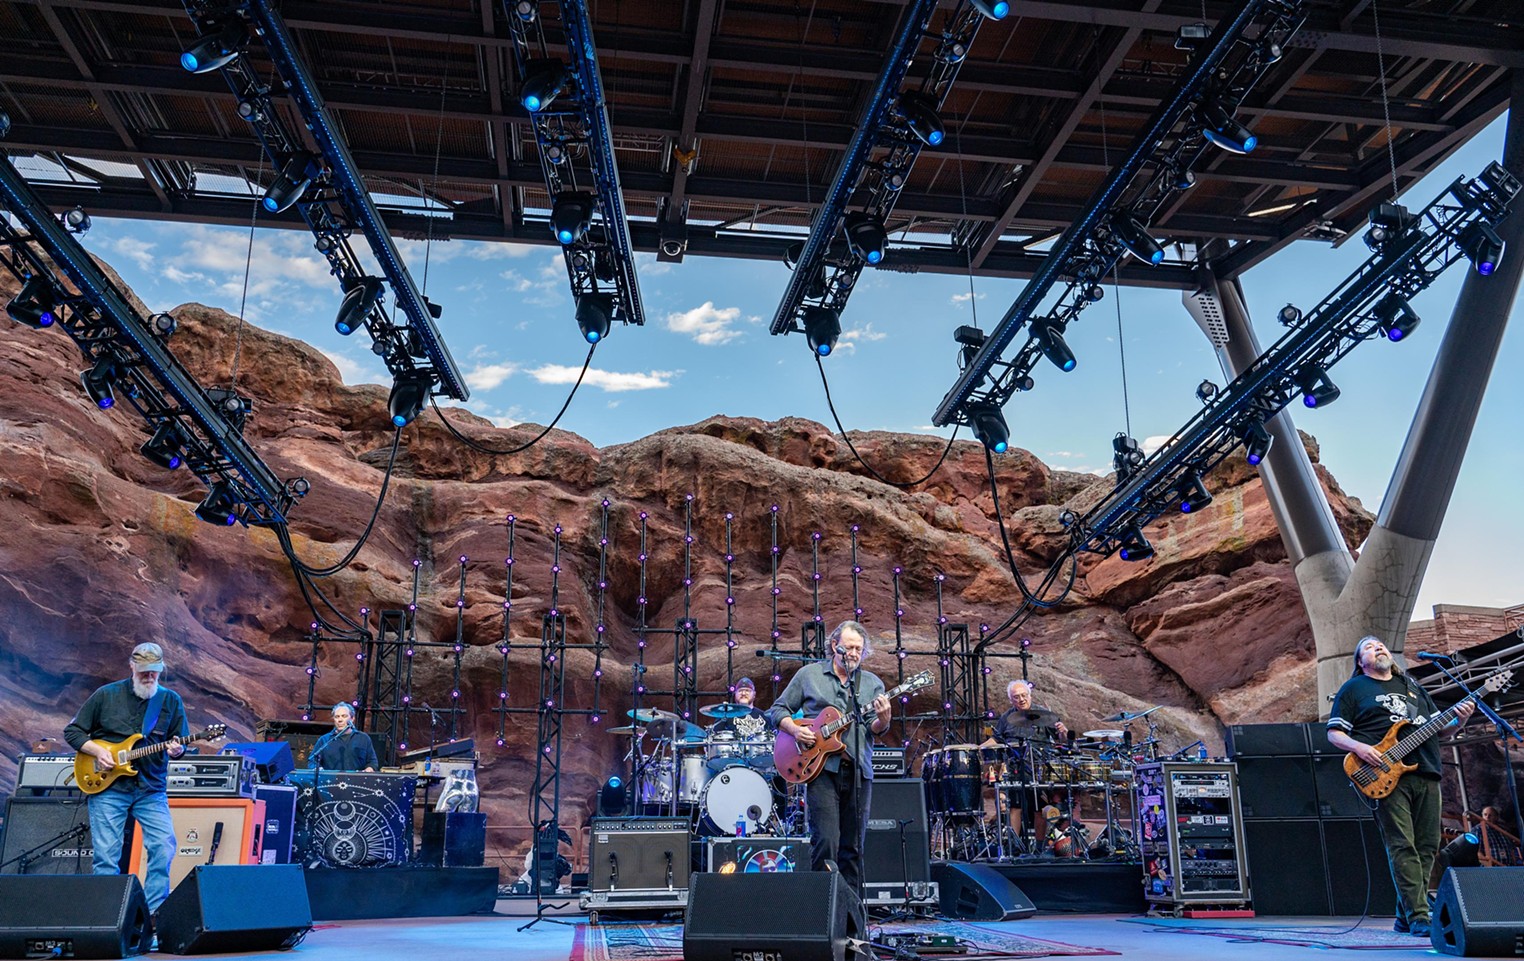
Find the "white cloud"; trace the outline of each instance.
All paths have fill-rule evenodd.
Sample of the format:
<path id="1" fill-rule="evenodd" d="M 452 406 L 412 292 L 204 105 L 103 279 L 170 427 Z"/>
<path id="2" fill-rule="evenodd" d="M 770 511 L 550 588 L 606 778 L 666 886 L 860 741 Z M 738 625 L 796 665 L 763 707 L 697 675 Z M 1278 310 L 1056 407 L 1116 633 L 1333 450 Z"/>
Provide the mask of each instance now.
<path id="1" fill-rule="evenodd" d="M 512 363 L 500 363 L 479 365 L 463 375 L 468 386 L 474 390 L 490 390 L 499 386 L 517 370 L 517 365 Z"/>
<path id="2" fill-rule="evenodd" d="M 381 383 L 389 378 L 374 367 L 363 363 L 343 354 L 325 349 L 318 348 L 337 368 L 344 383 L 351 386 L 363 383 Z"/>
<path id="3" fill-rule="evenodd" d="M 850 345 L 859 342 L 872 342 L 884 340 L 888 337 L 887 333 L 873 330 L 873 326 L 870 322 L 861 327 L 845 331 L 840 336 L 839 340 Z"/>
<path id="4" fill-rule="evenodd" d="M 1152 435 L 1147 437 L 1142 441 L 1140 446 L 1146 456 L 1150 456 L 1164 445 L 1168 441 L 1172 435 Z"/>
<path id="5" fill-rule="evenodd" d="M 170 263 L 163 266 L 160 270 L 162 276 L 175 283 L 182 284 L 188 284 L 193 282 L 199 284 L 206 284 L 210 282 L 210 278 L 205 274 L 198 271 L 184 271 L 174 264 Z"/>
<path id="6" fill-rule="evenodd" d="M 684 312 L 668 313 L 666 320 L 667 328 L 673 332 L 690 336 L 699 344 L 710 346 L 724 344 L 743 334 L 733 326 L 740 318 L 740 307 L 716 308 L 711 300 L 699 306 Z"/>
<path id="7" fill-rule="evenodd" d="M 157 257 L 152 252 L 156 245 L 131 236 L 120 236 L 110 243 L 110 247 L 117 253 L 131 261 L 144 270 L 151 270 Z"/>
<path id="8" fill-rule="evenodd" d="M 583 380 L 584 385 L 597 387 L 609 392 L 618 392 L 667 388 L 680 371 L 617 372 L 589 368 Z M 541 384 L 566 385 L 575 383 L 581 371 L 580 367 L 552 364 L 547 364 L 526 372 Z"/>
<path id="9" fill-rule="evenodd" d="M 523 276 L 514 270 L 502 271 L 499 276 L 504 280 L 508 282 L 509 289 L 521 293 L 529 290 L 534 287 L 534 282 Z"/>
<path id="10" fill-rule="evenodd" d="M 952 295 L 951 302 L 955 304 L 967 303 L 975 299 L 985 299 L 986 295 L 982 293 L 969 292 Z"/>

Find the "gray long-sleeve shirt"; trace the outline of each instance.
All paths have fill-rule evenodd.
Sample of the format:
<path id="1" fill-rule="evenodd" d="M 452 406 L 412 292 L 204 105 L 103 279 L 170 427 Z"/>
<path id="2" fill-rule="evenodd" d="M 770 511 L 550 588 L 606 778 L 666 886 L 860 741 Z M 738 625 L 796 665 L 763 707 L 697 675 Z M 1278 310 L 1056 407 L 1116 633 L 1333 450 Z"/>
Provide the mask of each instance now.
<path id="1" fill-rule="evenodd" d="M 849 685 L 842 682 L 832 670 L 830 662 L 814 662 L 804 666 L 796 673 L 766 714 L 775 728 L 783 718 L 801 711 L 806 718 L 813 718 L 827 707 L 835 707 L 845 715 L 852 713 Z M 872 768 L 869 750 L 872 740 L 870 725 L 873 715 L 869 710 L 869 723 L 855 722 L 839 733 L 847 753 L 854 758 L 859 770 L 865 778 L 872 780 Z M 876 674 L 860 669 L 857 673 L 857 702 L 865 711 L 874 699 L 885 691 L 885 684 Z M 840 770 L 841 757 L 840 753 L 830 755 L 825 762 L 825 769 L 833 771 Z"/>

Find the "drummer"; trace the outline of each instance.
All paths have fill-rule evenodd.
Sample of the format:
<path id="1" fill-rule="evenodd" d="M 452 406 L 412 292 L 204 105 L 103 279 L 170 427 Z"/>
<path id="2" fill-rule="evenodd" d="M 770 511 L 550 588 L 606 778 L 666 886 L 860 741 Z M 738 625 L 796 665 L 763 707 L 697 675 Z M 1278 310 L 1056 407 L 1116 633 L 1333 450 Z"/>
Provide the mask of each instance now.
<path id="1" fill-rule="evenodd" d="M 756 691 L 755 683 L 751 678 L 743 676 L 736 681 L 733 695 L 734 703 L 749 709 L 748 713 L 732 717 L 723 717 L 707 728 L 708 733 L 733 732 L 739 739 L 748 740 L 764 736 L 770 733 L 770 727 L 765 713 L 755 707 Z"/>
<path id="2" fill-rule="evenodd" d="M 992 747 L 998 743 L 1009 744 L 1021 739 L 1037 739 L 1055 742 L 1067 737 L 1068 729 L 1052 710 L 1033 706 L 1033 695 L 1034 687 L 1029 680 L 1015 679 L 1008 684 L 1007 693 L 1011 708 L 1002 715 L 995 724 L 992 736 L 983 743 L 981 747 Z"/>

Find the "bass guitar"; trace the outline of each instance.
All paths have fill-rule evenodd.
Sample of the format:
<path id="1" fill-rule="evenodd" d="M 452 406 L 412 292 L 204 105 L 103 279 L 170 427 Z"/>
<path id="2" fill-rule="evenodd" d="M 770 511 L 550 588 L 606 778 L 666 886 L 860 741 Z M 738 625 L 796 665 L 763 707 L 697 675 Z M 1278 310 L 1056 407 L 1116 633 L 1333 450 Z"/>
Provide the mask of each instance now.
<path id="1" fill-rule="evenodd" d="M 1401 776 L 1417 768 L 1417 764 L 1403 763 L 1404 759 L 1450 724 L 1457 717 L 1457 708 L 1475 698 L 1502 689 L 1512 681 L 1512 671 L 1506 670 L 1494 674 L 1481 684 L 1477 690 L 1448 709 L 1436 714 L 1421 725 L 1415 727 L 1407 720 L 1395 722 L 1381 741 L 1373 745 L 1381 754 L 1384 763 L 1379 767 L 1366 763 L 1353 753 L 1346 754 L 1343 767 L 1352 784 L 1366 797 L 1380 800 L 1393 792 Z"/>
<path id="2" fill-rule="evenodd" d="M 872 722 L 872 716 L 868 708 L 862 708 L 856 714 L 844 715 L 834 707 L 827 707 L 814 718 L 795 722 L 814 731 L 817 737 L 813 745 L 803 746 L 791 735 L 780 729 L 777 734 L 773 754 L 778 772 L 786 781 L 796 784 L 806 783 L 814 779 L 821 771 L 828 755 L 843 751 L 845 747 L 838 735 L 855 721 Z M 891 700 L 898 695 L 912 693 L 933 684 L 933 674 L 928 670 L 918 673 L 884 694 Z"/>
<path id="3" fill-rule="evenodd" d="M 74 763 L 75 786 L 88 795 L 94 795 L 106 789 L 119 778 L 136 776 L 138 772 L 131 762 L 165 751 L 175 744 L 185 745 L 201 741 L 210 741 L 224 737 L 226 730 L 226 724 L 214 724 L 183 739 L 175 739 L 143 747 L 133 747 L 143 738 L 143 734 L 134 734 L 123 740 L 115 743 L 98 740 L 94 742 L 108 749 L 117 763 L 114 767 L 104 768 L 98 758 L 85 752 L 77 752 Z"/>

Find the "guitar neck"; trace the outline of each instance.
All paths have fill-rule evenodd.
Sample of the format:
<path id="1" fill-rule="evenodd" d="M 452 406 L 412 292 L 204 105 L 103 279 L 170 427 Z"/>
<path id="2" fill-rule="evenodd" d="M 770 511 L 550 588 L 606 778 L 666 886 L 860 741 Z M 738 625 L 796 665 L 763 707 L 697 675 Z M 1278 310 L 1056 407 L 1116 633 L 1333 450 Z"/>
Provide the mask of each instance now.
<path id="1" fill-rule="evenodd" d="M 1411 731 L 1386 752 L 1387 757 L 1396 760 L 1401 760 L 1450 725 L 1458 715 L 1458 708 L 1477 697 L 1477 693 L 1473 693 L 1463 698 L 1450 708 L 1433 716 L 1422 725 Z"/>
<path id="2" fill-rule="evenodd" d="M 841 718 L 822 727 L 818 733 L 822 736 L 828 738 L 833 737 L 838 732 L 844 729 L 867 712 L 867 707 L 861 707 L 858 711 L 851 714 L 844 714 Z M 885 697 L 891 699 L 912 686 L 906 683 L 885 692 Z"/>
<path id="3" fill-rule="evenodd" d="M 203 731 L 182 740 L 171 740 L 131 750 L 125 753 L 126 760 L 134 760 L 149 756 L 166 750 L 173 744 L 187 745 L 207 738 L 209 732 Z"/>

